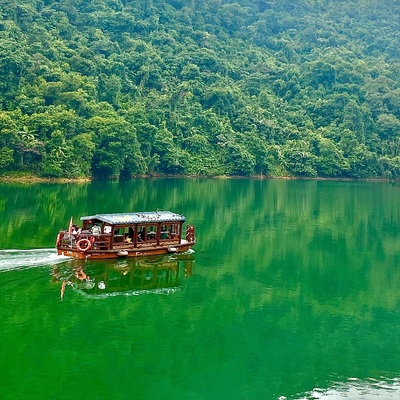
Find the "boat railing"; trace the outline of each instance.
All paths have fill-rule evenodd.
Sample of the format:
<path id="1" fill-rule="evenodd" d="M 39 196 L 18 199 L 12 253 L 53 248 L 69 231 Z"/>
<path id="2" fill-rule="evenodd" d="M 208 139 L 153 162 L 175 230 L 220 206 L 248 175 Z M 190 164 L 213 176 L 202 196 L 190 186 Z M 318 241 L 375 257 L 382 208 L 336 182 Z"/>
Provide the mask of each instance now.
<path id="1" fill-rule="evenodd" d="M 57 245 L 60 245 L 64 247 L 68 247 L 72 249 L 79 249 L 79 248 L 83 242 L 88 241 L 90 242 L 90 247 L 92 247 L 104 249 L 108 249 L 110 245 L 111 234 L 93 234 L 92 232 L 84 230 L 75 234 L 71 234 L 67 231 L 61 231 L 58 239 L 57 240 Z"/>

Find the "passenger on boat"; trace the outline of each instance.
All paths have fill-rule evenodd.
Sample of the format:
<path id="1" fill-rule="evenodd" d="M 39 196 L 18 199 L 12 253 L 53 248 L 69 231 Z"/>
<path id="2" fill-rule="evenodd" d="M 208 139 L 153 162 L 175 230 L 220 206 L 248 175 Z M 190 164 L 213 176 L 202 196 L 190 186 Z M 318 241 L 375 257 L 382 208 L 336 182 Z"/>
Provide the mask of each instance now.
<path id="1" fill-rule="evenodd" d="M 144 229 L 141 229 L 138 233 L 138 240 L 139 242 L 143 242 L 144 238 Z"/>
<path id="2" fill-rule="evenodd" d="M 97 223 L 95 223 L 91 229 L 92 233 L 95 235 L 99 235 L 101 232 L 101 230 Z"/>

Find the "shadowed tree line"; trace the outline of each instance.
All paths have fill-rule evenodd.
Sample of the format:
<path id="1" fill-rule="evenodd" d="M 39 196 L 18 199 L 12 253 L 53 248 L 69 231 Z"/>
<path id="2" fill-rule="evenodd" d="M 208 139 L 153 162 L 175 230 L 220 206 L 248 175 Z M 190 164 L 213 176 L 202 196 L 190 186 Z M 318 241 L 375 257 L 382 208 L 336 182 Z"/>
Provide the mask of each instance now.
<path id="1" fill-rule="evenodd" d="M 0 9 L 0 173 L 29 171 L 44 177 L 129 177 L 146 174 L 199 175 L 249 175 L 367 178 L 371 177 L 398 178 L 400 174 L 400 95 L 398 22 L 400 15 L 400 3 L 392 0 L 357 0 L 353 1 L 307 0 L 292 1 L 284 0 L 210 0 L 156 0 L 141 2 L 130 0 L 24 0 L 18 1 L 2 0 Z"/>

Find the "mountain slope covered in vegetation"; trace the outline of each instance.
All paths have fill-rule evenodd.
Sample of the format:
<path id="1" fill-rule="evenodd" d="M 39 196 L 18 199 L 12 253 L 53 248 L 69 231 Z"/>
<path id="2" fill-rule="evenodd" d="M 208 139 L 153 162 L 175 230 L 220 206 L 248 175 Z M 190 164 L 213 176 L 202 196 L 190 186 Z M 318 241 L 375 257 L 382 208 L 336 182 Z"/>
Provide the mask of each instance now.
<path id="1" fill-rule="evenodd" d="M 0 172 L 27 171 L 46 177 L 129 177 L 142 174 L 229 175 L 249 176 L 253 175 L 366 178 L 373 177 L 398 178 L 400 174 L 400 38 L 399 32 L 400 2 L 395 0 L 236 0 L 150 0 L 142 2 L 130 0 L 1 0 L 0 12 Z"/>

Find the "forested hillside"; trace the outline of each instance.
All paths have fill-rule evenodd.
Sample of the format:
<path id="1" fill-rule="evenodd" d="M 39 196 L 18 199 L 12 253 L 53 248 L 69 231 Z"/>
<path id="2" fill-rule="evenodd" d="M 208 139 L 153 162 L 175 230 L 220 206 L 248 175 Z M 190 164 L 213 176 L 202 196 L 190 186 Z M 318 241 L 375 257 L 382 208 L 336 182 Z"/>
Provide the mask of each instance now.
<path id="1" fill-rule="evenodd" d="M 46 177 L 129 177 L 143 174 L 228 175 L 248 176 L 252 175 L 367 178 L 371 177 L 400 178 L 400 1 L 392 0 L 135 0 L 1 0 L 0 6 L 0 173 L 27 171 Z"/>

